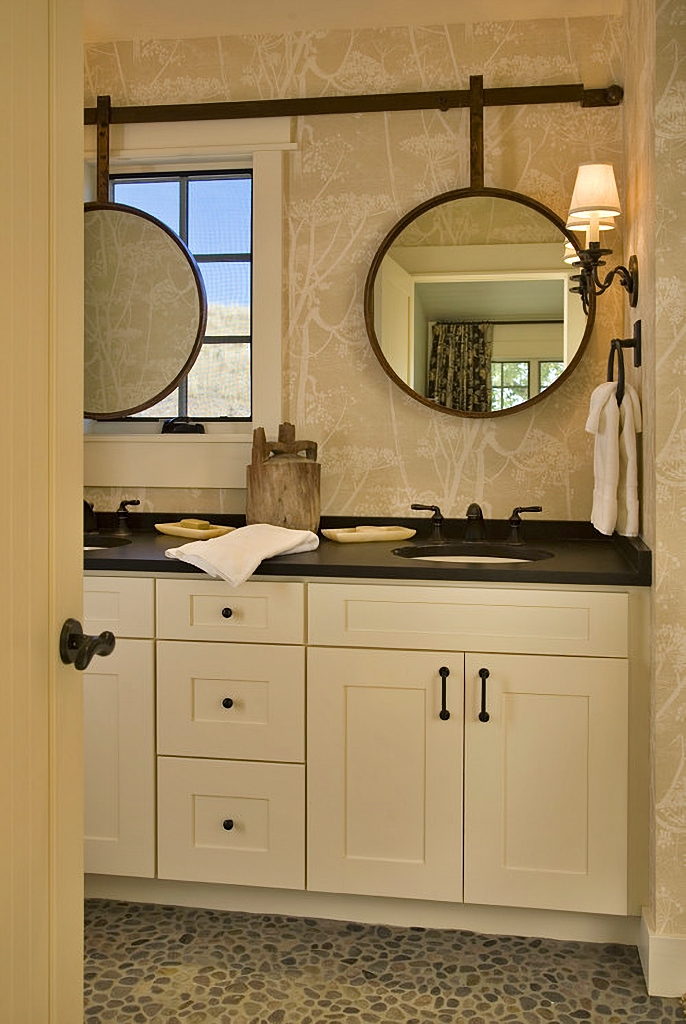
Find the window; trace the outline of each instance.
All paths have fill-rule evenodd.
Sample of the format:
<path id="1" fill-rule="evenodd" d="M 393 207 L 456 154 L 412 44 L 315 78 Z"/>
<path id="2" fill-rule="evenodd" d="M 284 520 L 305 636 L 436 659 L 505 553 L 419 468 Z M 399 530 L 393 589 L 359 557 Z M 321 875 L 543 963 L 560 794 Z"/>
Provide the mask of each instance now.
<path id="1" fill-rule="evenodd" d="M 196 259 L 204 282 L 208 301 L 208 321 L 202 348 L 195 365 L 178 389 L 155 406 L 136 415 L 136 420 L 188 416 L 194 419 L 232 421 L 250 421 L 252 414 L 252 176 L 251 170 L 234 170 L 226 172 L 184 173 L 139 175 L 125 174 L 111 176 L 112 201 L 138 208 L 156 217 L 177 233 Z"/>
<path id="2" fill-rule="evenodd" d="M 560 375 L 564 369 L 564 363 L 561 361 L 540 361 L 538 365 L 539 371 L 539 392 L 550 386 Z"/>
<path id="3" fill-rule="evenodd" d="M 528 361 L 507 362 L 503 361 L 491 361 L 491 386 L 492 390 L 491 409 L 495 411 L 510 408 L 528 400 L 529 396 L 530 365 Z"/>

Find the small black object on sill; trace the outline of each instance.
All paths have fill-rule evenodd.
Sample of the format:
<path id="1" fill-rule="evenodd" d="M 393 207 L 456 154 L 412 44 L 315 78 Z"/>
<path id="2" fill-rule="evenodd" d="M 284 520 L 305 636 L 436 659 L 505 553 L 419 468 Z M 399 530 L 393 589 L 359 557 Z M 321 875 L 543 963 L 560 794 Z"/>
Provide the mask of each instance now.
<path id="1" fill-rule="evenodd" d="M 178 416 L 167 420 L 163 423 L 161 433 L 205 433 L 205 428 L 203 423 L 191 422 L 188 417 Z"/>

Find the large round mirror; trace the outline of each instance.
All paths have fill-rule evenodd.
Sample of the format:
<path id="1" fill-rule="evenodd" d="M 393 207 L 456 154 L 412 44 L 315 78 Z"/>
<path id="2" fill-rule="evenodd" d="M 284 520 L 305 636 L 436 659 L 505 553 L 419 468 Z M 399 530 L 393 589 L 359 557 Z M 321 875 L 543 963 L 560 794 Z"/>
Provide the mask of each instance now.
<path id="1" fill-rule="evenodd" d="M 456 190 L 435 197 L 409 212 L 386 237 L 372 263 L 365 286 L 364 303 L 365 320 L 371 344 L 385 371 L 398 385 L 422 403 L 445 412 L 465 416 L 494 416 L 508 413 L 539 400 L 569 375 L 580 358 L 592 330 L 594 303 L 585 316 L 580 296 L 570 291 L 577 268 L 564 260 L 578 249 L 577 239 L 554 212 L 527 196 L 504 190 L 484 188 Z"/>
<path id="2" fill-rule="evenodd" d="M 142 211 L 121 204 L 91 203 L 85 205 L 85 351 L 84 416 L 103 420 L 124 417 L 151 407 L 171 392 L 191 368 L 201 349 L 207 318 L 207 304 L 204 286 L 196 262 L 181 240 L 162 222 Z"/>

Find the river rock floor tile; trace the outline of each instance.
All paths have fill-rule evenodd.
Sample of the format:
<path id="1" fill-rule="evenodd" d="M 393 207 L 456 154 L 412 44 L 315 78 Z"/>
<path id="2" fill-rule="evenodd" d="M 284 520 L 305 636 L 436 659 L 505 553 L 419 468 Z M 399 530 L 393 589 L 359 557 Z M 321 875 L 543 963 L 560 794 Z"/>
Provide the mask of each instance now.
<path id="1" fill-rule="evenodd" d="M 582 1024 L 665 1024 L 686 1020 L 681 1001 L 647 996 L 635 947 L 505 936 L 486 936 L 464 931 L 393 927 L 90 899 L 85 902 L 85 1024 L 159 1024 L 400 1024 Z"/>

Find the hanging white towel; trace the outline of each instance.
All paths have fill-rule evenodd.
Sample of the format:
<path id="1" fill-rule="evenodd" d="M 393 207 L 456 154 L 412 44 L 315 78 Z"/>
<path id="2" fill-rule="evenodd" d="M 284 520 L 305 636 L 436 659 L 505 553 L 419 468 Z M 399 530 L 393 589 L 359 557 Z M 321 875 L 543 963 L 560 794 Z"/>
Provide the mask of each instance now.
<path id="1" fill-rule="evenodd" d="M 594 486 L 591 522 L 600 533 L 611 535 L 615 529 L 627 536 L 636 536 L 638 532 L 638 494 L 636 432 L 641 430 L 641 416 L 639 399 L 634 389 L 627 384 L 621 407 L 616 404 L 616 382 L 607 382 L 598 386 L 592 394 L 586 430 L 595 435 L 594 458 Z"/>
<path id="2" fill-rule="evenodd" d="M 166 549 L 166 556 L 180 559 L 196 566 L 214 578 L 221 578 L 236 586 L 244 582 L 264 559 L 278 555 L 299 553 L 316 549 L 319 543 L 319 537 L 312 531 L 287 529 L 266 524 L 254 524 L 213 539 L 196 541 L 174 548 Z"/>

